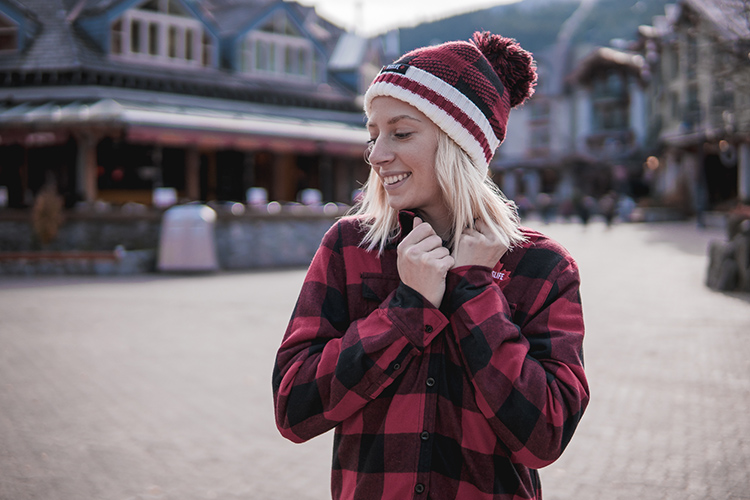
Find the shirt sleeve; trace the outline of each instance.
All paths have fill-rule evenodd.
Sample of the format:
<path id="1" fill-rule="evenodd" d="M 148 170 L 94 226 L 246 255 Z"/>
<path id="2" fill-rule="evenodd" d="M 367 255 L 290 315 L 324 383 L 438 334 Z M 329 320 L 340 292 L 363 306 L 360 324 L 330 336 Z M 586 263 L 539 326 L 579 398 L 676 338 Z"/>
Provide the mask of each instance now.
<path id="1" fill-rule="evenodd" d="M 477 405 L 514 462 L 533 468 L 540 468 L 553 462 L 560 456 L 573 434 L 589 400 L 589 390 L 584 371 L 583 350 L 584 325 L 579 290 L 579 273 L 574 261 L 568 257 L 549 259 L 551 252 L 537 252 L 527 258 L 543 260 L 522 267 L 513 279 L 521 281 L 525 296 L 521 304 L 509 304 L 487 267 L 467 266 L 455 269 L 448 276 L 447 306 L 451 327 L 471 380 Z"/>
<path id="2" fill-rule="evenodd" d="M 301 442 L 326 432 L 358 411 L 393 382 L 448 323 L 448 319 L 417 292 L 401 282 L 366 318 L 351 318 L 347 296 L 347 279 L 340 225 L 334 225 L 324 238 L 309 268 L 285 335 L 277 354 L 272 383 L 277 427 L 283 436 L 295 442 Z"/>

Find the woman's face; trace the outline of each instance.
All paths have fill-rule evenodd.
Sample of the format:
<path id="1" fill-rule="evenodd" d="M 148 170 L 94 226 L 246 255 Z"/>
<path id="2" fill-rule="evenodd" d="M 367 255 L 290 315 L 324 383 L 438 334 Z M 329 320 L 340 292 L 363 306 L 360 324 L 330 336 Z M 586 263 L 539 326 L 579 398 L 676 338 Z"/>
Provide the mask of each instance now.
<path id="1" fill-rule="evenodd" d="M 420 211 L 428 222 L 434 223 L 447 218 L 448 211 L 439 187 L 435 171 L 435 161 L 437 149 L 438 127 L 422 113 L 412 106 L 395 98 L 382 96 L 373 99 L 367 125 L 370 135 L 370 148 L 369 161 L 374 171 L 378 176 L 386 193 L 389 205 L 395 210 L 416 209 Z"/>

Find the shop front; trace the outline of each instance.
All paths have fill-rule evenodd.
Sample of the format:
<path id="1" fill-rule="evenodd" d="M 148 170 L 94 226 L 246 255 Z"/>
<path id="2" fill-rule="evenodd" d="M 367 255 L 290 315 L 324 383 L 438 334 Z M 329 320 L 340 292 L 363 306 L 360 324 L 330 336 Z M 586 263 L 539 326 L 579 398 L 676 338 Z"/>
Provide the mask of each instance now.
<path id="1" fill-rule="evenodd" d="M 288 108 L 279 113 L 272 107 L 234 104 L 205 106 L 180 102 L 142 102 L 108 98 L 98 100 L 40 101 L 0 106 L 0 186 L 5 188 L 5 206 L 13 208 L 29 207 L 44 183 L 54 182 L 68 207 L 98 203 L 121 205 L 128 203 L 154 205 L 154 192 L 165 188 L 174 190 L 176 201 L 246 201 L 247 190 L 252 187 L 265 188 L 269 201 L 294 202 L 303 189 L 319 189 L 324 201 L 349 202 L 353 191 L 366 179 L 367 169 L 362 157 L 368 136 L 365 129 L 352 114 Z"/>

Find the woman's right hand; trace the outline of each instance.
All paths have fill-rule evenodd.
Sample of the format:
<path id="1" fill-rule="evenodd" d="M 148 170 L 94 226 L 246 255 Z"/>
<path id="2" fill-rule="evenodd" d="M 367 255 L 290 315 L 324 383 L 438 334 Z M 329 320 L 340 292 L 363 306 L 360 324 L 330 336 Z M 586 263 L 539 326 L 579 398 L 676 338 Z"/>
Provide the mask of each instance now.
<path id="1" fill-rule="evenodd" d="M 453 267 L 454 260 L 447 248 L 443 247 L 441 239 L 429 224 L 416 217 L 414 221 L 414 228 L 402 241 L 398 247 L 397 267 L 402 282 L 421 294 L 436 307 L 439 307 L 445 293 L 447 272 Z"/>

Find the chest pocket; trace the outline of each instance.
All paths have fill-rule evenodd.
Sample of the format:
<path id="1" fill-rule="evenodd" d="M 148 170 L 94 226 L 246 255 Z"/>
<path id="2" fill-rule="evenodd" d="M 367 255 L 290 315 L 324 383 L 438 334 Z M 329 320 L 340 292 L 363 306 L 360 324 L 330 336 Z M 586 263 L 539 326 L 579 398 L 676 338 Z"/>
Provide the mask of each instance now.
<path id="1" fill-rule="evenodd" d="M 355 312 L 357 319 L 366 316 L 379 307 L 382 302 L 397 288 L 400 283 L 400 277 L 396 274 L 362 273 L 361 278 L 362 282 L 361 287 L 361 297 L 357 300 L 358 308 Z"/>

